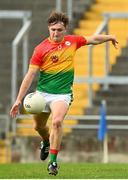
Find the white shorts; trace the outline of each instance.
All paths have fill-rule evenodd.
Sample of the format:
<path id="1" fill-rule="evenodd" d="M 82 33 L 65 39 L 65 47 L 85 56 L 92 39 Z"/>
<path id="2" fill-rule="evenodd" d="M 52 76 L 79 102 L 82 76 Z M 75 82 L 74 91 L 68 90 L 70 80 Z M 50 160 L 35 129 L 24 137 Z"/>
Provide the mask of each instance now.
<path id="1" fill-rule="evenodd" d="M 36 91 L 36 93 L 40 93 L 44 98 L 46 102 L 46 105 L 44 110 L 42 111 L 45 112 L 50 112 L 51 111 L 50 107 L 52 103 L 59 101 L 63 101 L 69 106 L 71 104 L 72 100 L 72 94 L 68 93 L 70 94 L 53 94 L 44 92 Z"/>

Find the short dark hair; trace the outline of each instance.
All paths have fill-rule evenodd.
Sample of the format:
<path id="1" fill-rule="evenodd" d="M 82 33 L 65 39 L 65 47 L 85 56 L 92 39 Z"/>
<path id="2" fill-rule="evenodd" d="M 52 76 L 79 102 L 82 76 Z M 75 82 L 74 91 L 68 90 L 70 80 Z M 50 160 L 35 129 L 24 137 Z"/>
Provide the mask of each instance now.
<path id="1" fill-rule="evenodd" d="M 64 27 L 67 27 L 69 23 L 69 19 L 67 15 L 65 13 L 53 11 L 50 15 L 47 21 L 48 25 L 55 24 L 59 22 L 62 22 L 64 25 Z"/>

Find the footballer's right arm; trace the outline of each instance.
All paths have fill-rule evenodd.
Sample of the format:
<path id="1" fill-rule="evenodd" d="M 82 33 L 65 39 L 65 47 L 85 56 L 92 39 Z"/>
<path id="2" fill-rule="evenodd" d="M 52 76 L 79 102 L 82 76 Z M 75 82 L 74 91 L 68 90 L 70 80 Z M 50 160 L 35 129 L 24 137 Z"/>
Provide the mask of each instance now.
<path id="1" fill-rule="evenodd" d="M 15 102 L 10 111 L 10 115 L 13 119 L 18 113 L 18 111 L 21 104 L 21 102 L 26 93 L 31 85 L 34 78 L 38 71 L 38 68 L 29 68 L 28 71 L 25 76 L 21 84 L 17 98 Z"/>

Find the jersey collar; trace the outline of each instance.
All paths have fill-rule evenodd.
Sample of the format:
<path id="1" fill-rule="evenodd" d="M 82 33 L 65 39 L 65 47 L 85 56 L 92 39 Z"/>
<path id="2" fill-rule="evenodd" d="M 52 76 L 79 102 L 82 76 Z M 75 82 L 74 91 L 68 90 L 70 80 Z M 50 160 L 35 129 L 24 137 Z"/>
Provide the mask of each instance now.
<path id="1" fill-rule="evenodd" d="M 48 37 L 48 41 L 53 44 L 59 44 L 63 42 L 64 41 L 64 37 L 62 41 L 58 42 L 53 41 L 49 38 L 51 37 Z"/>

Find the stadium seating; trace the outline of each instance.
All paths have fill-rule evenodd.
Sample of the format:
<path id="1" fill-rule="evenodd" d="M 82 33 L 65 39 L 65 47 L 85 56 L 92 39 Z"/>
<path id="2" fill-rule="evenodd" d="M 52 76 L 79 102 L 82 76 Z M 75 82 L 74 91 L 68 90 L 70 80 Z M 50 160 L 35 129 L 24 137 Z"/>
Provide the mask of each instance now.
<path id="1" fill-rule="evenodd" d="M 83 113 L 85 115 L 99 115 L 100 111 L 101 101 L 106 99 L 107 107 L 107 115 L 128 115 L 128 110 L 127 101 L 128 103 L 127 94 L 127 85 L 110 85 L 108 90 L 104 90 L 102 86 L 97 85 L 99 84 L 93 84 L 93 107 L 89 107 L 87 96 L 86 92 L 83 98 L 84 100 L 83 104 L 84 108 Z M 109 34 L 115 34 L 119 42 L 119 49 L 115 50 L 111 44 L 110 47 L 110 70 L 109 74 L 113 76 L 128 76 L 127 70 L 128 66 L 127 64 L 128 54 L 127 46 L 128 46 L 127 40 L 128 24 L 128 19 L 111 19 L 109 22 Z M 97 0 L 95 4 L 91 7 L 90 11 L 85 14 L 84 19 L 79 22 L 79 28 L 74 29 L 74 33 L 81 35 L 81 34 L 88 35 L 92 34 L 96 31 L 96 27 L 103 21 L 102 13 L 109 12 L 127 12 L 128 2 L 127 0 L 120 1 L 113 0 L 111 1 Z M 93 62 L 93 75 L 96 77 L 102 77 L 104 74 L 104 45 L 99 45 L 94 47 Z M 77 75 L 87 75 L 88 60 L 87 53 L 87 48 L 82 48 L 78 53 L 76 57 L 76 64 L 77 69 L 76 70 Z M 82 124 L 97 125 L 98 121 L 91 119 L 94 121 L 86 121 L 78 120 L 78 123 Z M 79 134 L 85 134 L 85 128 L 79 130 L 79 129 L 72 131 L 79 136 Z M 80 104 L 80 96 L 74 100 L 74 104 Z M 127 121 L 115 121 L 115 124 L 127 124 Z M 96 135 L 96 130 L 90 131 L 86 130 L 86 135 L 91 133 Z M 82 89 L 82 85 L 78 86 L 81 87 L 81 92 L 87 91 L 87 86 Z M 118 131 L 119 135 L 120 134 L 127 132 L 123 130 Z M 75 96 L 78 92 L 74 89 L 77 89 L 78 84 L 73 90 L 75 90 Z M 112 134 L 117 132 L 109 130 Z M 108 126 L 113 122 L 108 121 Z M 84 64 L 80 63 L 84 60 Z M 86 73 L 84 74 L 84 70 Z"/>
<path id="2" fill-rule="evenodd" d="M 11 150 L 8 144 L 8 141 L 6 140 L 0 140 L 0 163 L 10 163 L 11 161 Z"/>
<path id="3" fill-rule="evenodd" d="M 32 119 L 17 119 L 17 125 L 16 132 L 17 136 L 33 136 L 31 137 L 35 136 L 38 136 L 37 132 L 33 129 L 33 123 Z M 71 132 L 70 124 L 71 125 L 75 125 L 77 122 L 73 120 L 65 120 L 64 123 L 64 127 L 65 125 L 64 129 L 64 133 L 66 133 L 66 134 Z M 51 119 L 50 121 L 50 118 L 48 122 L 49 126 L 50 126 Z"/>
<path id="4" fill-rule="evenodd" d="M 89 11 L 84 14 L 84 18 L 80 21 L 79 22 L 79 27 L 74 30 L 74 33 L 78 35 L 83 35 L 87 36 L 92 34 L 95 33 L 96 29 L 101 22 L 102 22 L 103 18 L 102 14 L 106 12 L 123 12 L 127 12 L 128 3 L 126 0 L 122 1 L 118 1 L 114 0 L 111 1 L 97 0 L 95 4 L 91 6 L 90 11 Z M 116 35 L 119 42 L 119 47 L 124 47 L 126 44 L 126 38 L 128 27 L 128 22 L 125 18 L 125 20 L 117 19 L 111 19 L 109 23 L 109 34 L 114 34 Z M 81 109 L 83 107 L 88 107 L 88 86 L 86 85 L 79 85 L 75 84 L 74 89 L 75 99 L 72 107 L 69 113 L 70 115 L 70 113 L 74 114 L 75 112 L 75 108 L 77 105 L 77 110 L 76 114 L 86 113 L 79 110 L 78 109 Z M 100 77 L 104 75 L 104 45 L 105 44 L 94 47 L 93 60 L 93 75 L 96 77 Z M 82 47 L 78 52 L 75 59 L 76 65 L 76 75 L 83 76 L 88 75 L 88 58 L 87 53 L 88 55 L 88 51 L 87 47 Z M 112 65 L 116 63 L 116 57 L 120 55 L 121 52 L 119 48 L 119 50 L 115 50 L 111 44 L 110 47 L 110 72 L 112 68 Z M 100 88 L 96 83 L 93 87 L 94 91 L 98 90 Z M 80 90 L 80 92 L 78 92 L 78 87 Z"/>

